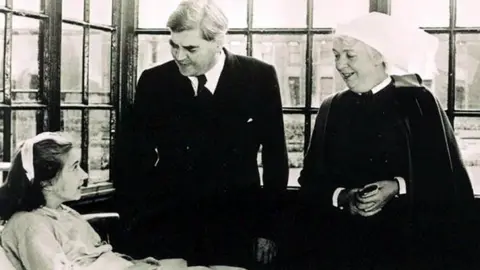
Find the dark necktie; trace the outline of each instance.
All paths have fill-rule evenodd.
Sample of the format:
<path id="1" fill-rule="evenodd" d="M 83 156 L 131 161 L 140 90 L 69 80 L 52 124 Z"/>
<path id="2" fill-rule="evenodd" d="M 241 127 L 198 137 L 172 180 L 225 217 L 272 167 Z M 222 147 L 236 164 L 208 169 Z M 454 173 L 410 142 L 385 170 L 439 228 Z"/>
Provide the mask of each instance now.
<path id="1" fill-rule="evenodd" d="M 206 76 L 202 74 L 202 75 L 197 76 L 198 81 L 197 98 L 203 100 L 209 100 L 213 96 L 210 90 L 206 88 L 205 83 L 206 85 L 207 80 Z"/>

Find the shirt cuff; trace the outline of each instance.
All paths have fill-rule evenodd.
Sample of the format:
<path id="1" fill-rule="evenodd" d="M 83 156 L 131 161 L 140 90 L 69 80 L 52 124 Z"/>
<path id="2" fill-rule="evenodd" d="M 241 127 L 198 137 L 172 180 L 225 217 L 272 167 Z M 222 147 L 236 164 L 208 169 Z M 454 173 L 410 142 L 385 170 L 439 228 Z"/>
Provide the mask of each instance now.
<path id="1" fill-rule="evenodd" d="M 401 177 L 398 176 L 393 178 L 398 182 L 399 186 L 399 190 L 398 195 L 403 195 L 407 193 L 406 184 L 405 179 Z"/>
<path id="2" fill-rule="evenodd" d="M 334 207 L 339 207 L 338 202 L 338 198 L 341 191 L 345 189 L 346 188 L 342 188 L 340 187 L 336 189 L 333 194 L 332 199 L 332 203 Z"/>

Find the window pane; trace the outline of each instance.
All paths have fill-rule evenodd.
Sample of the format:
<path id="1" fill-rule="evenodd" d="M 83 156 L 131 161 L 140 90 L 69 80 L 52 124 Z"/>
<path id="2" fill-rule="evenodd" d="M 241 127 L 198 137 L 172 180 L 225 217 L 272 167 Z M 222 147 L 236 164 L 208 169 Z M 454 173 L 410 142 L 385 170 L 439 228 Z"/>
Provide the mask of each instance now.
<path id="1" fill-rule="evenodd" d="M 157 0 L 139 0 L 139 21 L 138 26 L 141 28 L 166 28 L 168 18 L 182 0 L 162 0 L 161 3 Z M 246 27 L 247 15 L 247 0 L 217 0 L 218 5 L 220 6 L 229 20 L 229 27 L 239 28 Z"/>
<path id="2" fill-rule="evenodd" d="M 343 80 L 335 68 L 334 56 L 332 50 L 333 44 L 331 35 L 314 35 L 313 52 L 313 61 L 312 102 L 312 107 L 319 107 L 324 98 L 333 93 L 346 89 L 346 86 Z"/>
<path id="3" fill-rule="evenodd" d="M 4 67 L 4 40 L 5 34 L 4 30 L 5 24 L 5 16 L 4 14 L 0 14 L 0 102 L 4 102 L 4 96 L 3 98 L 4 91 L 3 76 L 4 70 L 3 65 Z"/>
<path id="4" fill-rule="evenodd" d="M 305 62 L 306 38 L 302 35 L 253 35 L 253 57 L 257 58 L 275 66 L 279 81 L 282 98 L 282 103 L 284 107 L 300 107 L 305 106 Z"/>
<path id="5" fill-rule="evenodd" d="M 226 37 L 225 48 L 231 52 L 235 54 L 242 55 L 246 55 L 246 43 L 247 43 L 245 35 L 227 35 Z"/>
<path id="6" fill-rule="evenodd" d="M 112 23 L 112 0 L 108 0 L 94 1 L 90 0 L 90 22 L 95 23 L 109 25 L 113 24 Z"/>
<path id="7" fill-rule="evenodd" d="M 478 14 L 478 9 L 480 6 L 478 0 L 458 0 L 456 1 L 457 7 L 457 16 L 456 20 L 457 26 L 468 27 L 480 27 L 480 17 Z"/>
<path id="8" fill-rule="evenodd" d="M 12 24 L 13 29 L 12 34 L 12 98 L 14 102 L 36 102 L 36 95 L 39 88 L 39 64 L 38 60 L 39 54 L 39 20 L 14 16 Z"/>
<path id="9" fill-rule="evenodd" d="M 284 115 L 285 130 L 285 134 L 287 142 L 287 146 L 290 172 L 289 175 L 289 186 L 298 186 L 298 179 L 302 166 L 303 168 L 304 147 L 304 143 L 305 139 L 304 135 L 304 122 L 305 116 L 297 114 L 298 115 L 292 115 Z"/>
<path id="10" fill-rule="evenodd" d="M 25 140 L 34 136 L 37 134 L 37 124 L 36 126 L 37 118 L 37 111 L 33 110 L 23 110 L 25 111 L 14 110 L 12 113 L 12 121 L 11 126 L 12 130 L 11 149 L 12 157 L 19 145 L 19 144 Z"/>
<path id="11" fill-rule="evenodd" d="M 479 67 L 480 61 L 480 34 L 458 34 L 456 40 L 456 71 L 455 86 L 456 90 L 455 94 L 455 105 L 456 109 L 480 109 L 480 71 Z"/>
<path id="12" fill-rule="evenodd" d="M 315 113 L 316 114 L 311 114 L 311 127 L 310 132 L 312 136 L 314 129 L 316 121 L 317 114 Z"/>
<path id="13" fill-rule="evenodd" d="M 404 18 L 411 23 L 421 27 L 449 27 L 449 0 L 424 0 L 420 1 L 416 0 L 391 0 L 391 14 L 400 18 Z"/>
<path id="14" fill-rule="evenodd" d="M 228 19 L 230 28 L 247 28 L 247 0 L 217 0 L 218 4 L 225 14 Z"/>
<path id="15" fill-rule="evenodd" d="M 471 179 L 475 194 L 480 194 L 480 118 L 457 117 L 454 122 L 455 126 L 455 132 L 459 145 L 460 149 L 462 153 L 462 157 L 469 173 Z"/>
<path id="16" fill-rule="evenodd" d="M 313 23 L 313 27 L 335 27 L 337 23 L 346 22 L 369 12 L 369 8 L 370 0 L 338 0 L 334 1 L 328 0 L 314 0 Z"/>
<path id="17" fill-rule="evenodd" d="M 92 29 L 90 30 L 89 65 L 89 103 L 110 103 L 110 83 L 111 51 L 111 33 Z"/>
<path id="18" fill-rule="evenodd" d="M 40 12 L 41 0 L 13 0 L 13 8 L 16 9 L 20 9 L 32 11 L 37 12 Z"/>
<path id="19" fill-rule="evenodd" d="M 5 6 L 5 0 L 0 0 L 0 4 L 1 6 Z"/>
<path id="20" fill-rule="evenodd" d="M 302 28 L 306 27 L 306 22 L 307 0 L 297 0 L 293 1 L 289 0 L 253 0 L 253 27 L 260 28 L 293 28 L 298 27 Z"/>
<path id="21" fill-rule="evenodd" d="M 146 69 L 165 62 L 172 60 L 170 49 L 169 41 L 170 35 L 138 35 L 138 56 L 137 73 L 140 77 L 141 72 Z"/>
<path id="22" fill-rule="evenodd" d="M 81 103 L 82 99 L 82 95 L 81 93 L 82 89 L 83 49 L 83 27 L 64 23 L 62 27 L 61 63 L 61 84 L 62 102 L 67 103 Z"/>
<path id="23" fill-rule="evenodd" d="M 84 0 L 63 0 L 62 5 L 62 17 L 65 18 L 71 19 L 82 20 L 84 19 Z"/>
<path id="24" fill-rule="evenodd" d="M 82 140 L 81 132 L 82 114 L 81 110 L 61 110 L 61 131 L 65 132 L 71 137 L 74 147 L 80 149 L 81 145 L 81 138 Z"/>
<path id="25" fill-rule="evenodd" d="M 437 34 L 435 35 L 439 40 L 439 46 L 436 57 L 437 73 L 433 74 L 429 77 L 422 78 L 424 83 L 432 92 L 439 99 L 440 103 L 445 110 L 447 107 L 447 102 L 448 90 L 447 92 L 448 84 L 448 52 L 449 54 L 448 43 L 449 43 L 447 34 Z"/>
<path id="26" fill-rule="evenodd" d="M 89 155 L 88 159 L 89 163 L 89 182 L 92 184 L 109 180 L 109 171 L 110 149 L 110 111 L 106 110 L 91 110 L 89 116 Z"/>
<path id="27" fill-rule="evenodd" d="M 288 186 L 292 186 L 295 187 L 299 186 L 298 182 L 298 178 L 301 170 L 303 166 L 304 148 L 304 131 L 304 122 L 305 116 L 300 114 L 284 114 L 285 135 L 287 143 L 288 158 L 289 170 L 289 175 Z M 260 173 L 261 177 L 263 173 L 263 168 L 261 156 L 261 148 L 257 157 Z"/>
<path id="28" fill-rule="evenodd" d="M 140 75 L 143 70 L 166 62 L 172 60 L 169 42 L 170 36 L 168 35 L 138 35 L 138 57 L 137 74 Z M 225 47 L 232 52 L 246 55 L 246 37 L 242 35 L 226 35 Z"/>

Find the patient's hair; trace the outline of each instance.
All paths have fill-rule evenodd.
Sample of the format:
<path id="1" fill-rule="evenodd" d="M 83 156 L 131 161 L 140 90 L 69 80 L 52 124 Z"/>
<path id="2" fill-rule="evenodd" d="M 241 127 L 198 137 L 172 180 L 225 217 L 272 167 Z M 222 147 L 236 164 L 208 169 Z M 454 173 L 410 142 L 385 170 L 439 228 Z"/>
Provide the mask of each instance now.
<path id="1" fill-rule="evenodd" d="M 26 173 L 23 167 L 22 160 L 21 150 L 24 144 L 21 144 L 14 157 L 5 183 L 0 188 L 0 219 L 7 220 L 14 214 L 21 211 L 31 211 L 45 205 L 46 201 L 42 191 L 46 186 L 51 185 L 53 180 L 63 168 L 64 164 L 63 158 L 73 147 L 72 142 L 58 133 L 51 133 L 52 137 L 38 142 L 33 145 L 33 158 L 34 178 L 30 181 L 27 177 Z"/>
<path id="2" fill-rule="evenodd" d="M 200 29 L 203 38 L 208 41 L 219 40 L 223 40 L 228 28 L 228 20 L 223 12 L 213 0 L 184 0 L 179 4 L 177 8 L 169 17 L 167 24 L 167 26 L 171 31 L 176 33 L 195 29 Z"/>

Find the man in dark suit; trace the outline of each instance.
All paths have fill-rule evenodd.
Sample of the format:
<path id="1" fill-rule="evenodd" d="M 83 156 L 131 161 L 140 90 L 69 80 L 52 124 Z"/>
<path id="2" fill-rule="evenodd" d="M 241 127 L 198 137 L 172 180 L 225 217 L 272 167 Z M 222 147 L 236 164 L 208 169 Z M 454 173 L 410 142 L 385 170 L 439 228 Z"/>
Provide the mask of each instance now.
<path id="1" fill-rule="evenodd" d="M 191 264 L 221 264 L 247 267 L 254 256 L 252 251 L 257 245 L 260 257 L 270 258 L 273 243 L 269 241 L 269 215 L 274 212 L 279 197 L 286 189 L 288 178 L 288 164 L 279 84 L 274 67 L 253 58 L 235 55 L 222 47 L 227 29 L 227 18 L 213 1 L 183 1 L 169 18 L 167 25 L 171 31 L 170 46 L 174 60 L 143 71 L 138 82 L 135 98 L 130 145 L 127 156 L 133 175 L 127 176 L 129 183 L 120 193 L 129 199 L 129 211 L 125 214 L 130 223 L 130 230 L 136 235 L 147 232 L 145 248 L 159 251 L 154 256 L 158 258 L 184 257 Z M 263 172 L 263 189 L 257 163 L 257 155 L 261 145 Z"/>
<path id="2" fill-rule="evenodd" d="M 390 76 L 393 66 L 398 70 L 420 72 L 424 70 L 414 63 L 424 54 L 435 54 L 437 42 L 434 37 L 418 29 L 407 27 L 388 15 L 377 13 L 372 13 L 337 28 L 333 46 L 336 67 L 349 88 L 326 99 L 321 106 L 299 181 L 303 201 L 307 207 L 308 226 L 312 246 L 320 249 L 314 250 L 303 269 L 360 269 L 462 269 L 468 258 L 467 239 L 474 236 L 465 234 L 466 225 L 473 202 L 473 193 L 470 181 L 460 155 L 452 128 L 444 112 L 431 92 L 421 84 L 421 76 Z M 410 44 L 417 44 L 411 51 Z M 423 64 L 427 65 L 428 56 Z"/>

